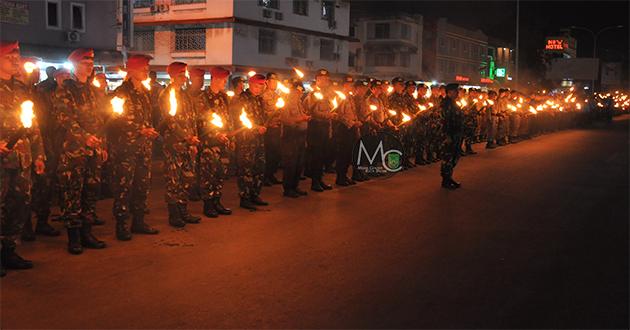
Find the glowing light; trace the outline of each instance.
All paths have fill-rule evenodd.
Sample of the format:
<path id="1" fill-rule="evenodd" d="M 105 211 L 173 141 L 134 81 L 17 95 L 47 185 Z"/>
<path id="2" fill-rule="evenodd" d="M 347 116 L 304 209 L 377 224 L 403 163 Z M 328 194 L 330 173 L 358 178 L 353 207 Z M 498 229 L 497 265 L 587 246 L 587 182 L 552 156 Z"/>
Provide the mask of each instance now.
<path id="1" fill-rule="evenodd" d="M 284 107 L 285 106 L 285 102 L 283 98 L 281 97 L 280 97 L 275 104 L 276 108 L 278 108 L 279 109 Z"/>
<path id="2" fill-rule="evenodd" d="M 151 78 L 146 78 L 148 79 L 143 80 L 142 83 L 144 87 L 148 90 L 151 90 Z"/>
<path id="3" fill-rule="evenodd" d="M 112 109 L 114 113 L 119 115 L 123 113 L 123 108 L 125 101 L 126 100 L 122 98 L 115 96 L 117 97 L 112 98 L 110 102 L 111 106 L 112 104 Z"/>
<path id="4" fill-rule="evenodd" d="M 233 91 L 227 91 L 226 94 L 228 97 L 232 97 L 235 96 L 235 92 Z"/>
<path id="5" fill-rule="evenodd" d="M 37 66 L 35 63 L 31 62 L 25 62 L 23 66 L 26 73 L 29 74 L 33 73 Z"/>
<path id="6" fill-rule="evenodd" d="M 173 90 L 172 88 L 169 93 L 169 103 L 170 107 L 169 108 L 169 114 L 170 116 L 174 116 L 176 115 L 178 106 L 174 88 Z"/>
<path id="7" fill-rule="evenodd" d="M 293 69 L 297 75 L 298 75 L 300 79 L 304 78 L 304 73 L 300 70 L 296 68 L 293 68 Z"/>
<path id="8" fill-rule="evenodd" d="M 397 114 L 397 112 L 393 110 L 388 110 L 389 114 L 392 116 L 396 116 Z"/>
<path id="9" fill-rule="evenodd" d="M 255 71 L 249 71 L 247 75 L 250 77 L 252 77 L 257 74 L 256 73 Z"/>
<path id="10" fill-rule="evenodd" d="M 531 107 L 530 105 L 529 110 L 532 114 L 537 114 L 537 110 L 532 106 Z"/>
<path id="11" fill-rule="evenodd" d="M 419 110 L 422 111 L 428 110 L 427 109 L 427 107 L 423 105 L 418 105 Z"/>
<path id="12" fill-rule="evenodd" d="M 288 94 L 290 93 L 290 89 L 284 85 L 280 82 L 278 82 L 277 85 L 278 91 L 279 89 L 281 93 Z"/>
<path id="13" fill-rule="evenodd" d="M 387 89 L 387 94 L 391 94 L 394 90 L 394 87 L 393 86 L 389 86 Z"/>
<path id="14" fill-rule="evenodd" d="M 246 128 L 251 129 L 253 128 L 253 124 L 252 123 L 249 119 L 246 112 L 245 111 L 243 107 L 242 110 L 242 111 L 239 117 L 239 118 L 241 122 Z"/>
<path id="15" fill-rule="evenodd" d="M 124 79 L 126 78 L 127 74 L 127 72 L 122 70 L 120 70 L 118 71 L 118 75 L 119 75 Z"/>
<path id="16" fill-rule="evenodd" d="M 402 117 L 403 115 L 402 122 L 405 123 L 411 120 L 411 117 L 407 114 L 406 113 L 402 112 Z"/>
<path id="17" fill-rule="evenodd" d="M 489 105 L 494 105 L 494 101 L 489 99 L 487 101 Z"/>
<path id="18" fill-rule="evenodd" d="M 31 128 L 33 123 L 34 113 L 33 109 L 34 103 L 29 100 L 25 100 L 21 105 L 21 110 L 20 119 L 22 124 L 24 128 Z"/>
<path id="19" fill-rule="evenodd" d="M 372 105 L 369 105 L 370 110 L 373 111 L 375 111 L 379 108 L 375 105 L 371 104 Z"/>
<path id="20" fill-rule="evenodd" d="M 212 119 L 210 122 L 215 126 L 219 128 L 222 128 L 224 125 L 221 117 L 216 113 L 212 113 L 211 115 Z"/>
<path id="21" fill-rule="evenodd" d="M 335 92 L 339 97 L 342 100 L 346 100 L 346 96 L 343 92 L 339 91 L 335 91 Z"/>
<path id="22" fill-rule="evenodd" d="M 92 85 L 98 88 L 101 88 L 101 85 L 99 81 L 97 80 L 99 79 L 94 78 L 92 82 Z"/>
<path id="23" fill-rule="evenodd" d="M 315 98 L 319 100 L 323 100 L 323 98 L 324 98 L 322 93 L 320 92 L 314 92 L 313 94 Z"/>
<path id="24" fill-rule="evenodd" d="M 414 99 L 417 99 L 418 97 L 418 92 L 417 90 L 413 92 L 412 95 Z"/>

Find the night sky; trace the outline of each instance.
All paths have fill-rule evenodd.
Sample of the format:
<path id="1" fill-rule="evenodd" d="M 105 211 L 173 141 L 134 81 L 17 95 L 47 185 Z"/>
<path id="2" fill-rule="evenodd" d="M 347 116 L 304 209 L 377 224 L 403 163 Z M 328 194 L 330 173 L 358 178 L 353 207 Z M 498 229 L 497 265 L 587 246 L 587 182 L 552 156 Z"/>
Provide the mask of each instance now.
<path id="1" fill-rule="evenodd" d="M 629 1 L 520 1 L 521 32 L 520 49 L 521 70 L 530 69 L 534 72 L 543 70 L 540 51 L 545 41 L 545 37 L 561 35 L 561 29 L 574 25 L 597 31 L 602 28 L 614 25 L 623 25 L 624 28 L 604 32 L 598 39 L 598 55 L 605 59 L 628 63 L 630 34 L 628 29 L 630 12 Z M 392 14 L 404 12 L 421 14 L 428 18 L 447 17 L 451 23 L 473 29 L 479 28 L 487 35 L 515 44 L 516 18 L 516 1 L 368 1 L 352 0 L 352 17 L 367 13 L 374 16 Z M 592 53 L 592 38 L 590 33 L 576 30 L 572 33 L 578 42 L 578 57 L 590 57 Z"/>

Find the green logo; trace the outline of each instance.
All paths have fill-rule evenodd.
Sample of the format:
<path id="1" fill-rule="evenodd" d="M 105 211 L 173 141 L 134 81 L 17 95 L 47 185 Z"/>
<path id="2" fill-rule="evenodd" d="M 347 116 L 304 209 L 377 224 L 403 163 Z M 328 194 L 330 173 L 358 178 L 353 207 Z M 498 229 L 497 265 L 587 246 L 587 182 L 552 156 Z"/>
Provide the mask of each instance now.
<path id="1" fill-rule="evenodd" d="M 387 164 L 390 169 L 398 169 L 401 165 L 401 159 L 400 154 L 395 153 L 391 153 L 387 155 Z"/>

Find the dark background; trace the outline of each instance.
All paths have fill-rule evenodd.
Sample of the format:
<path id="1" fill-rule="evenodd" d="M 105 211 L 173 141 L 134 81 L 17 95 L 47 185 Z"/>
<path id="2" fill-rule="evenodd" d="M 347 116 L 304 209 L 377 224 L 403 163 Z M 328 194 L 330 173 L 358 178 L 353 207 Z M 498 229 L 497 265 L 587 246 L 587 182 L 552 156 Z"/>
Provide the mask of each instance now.
<path id="1" fill-rule="evenodd" d="M 542 74 L 544 67 L 542 61 L 542 50 L 546 37 L 562 35 L 561 29 L 574 25 L 587 28 L 597 32 L 599 29 L 613 25 L 623 25 L 625 28 L 606 31 L 598 38 L 598 55 L 603 61 L 624 62 L 627 80 L 630 35 L 628 29 L 630 12 L 629 1 L 520 1 L 520 68 L 526 76 L 528 71 L 534 76 Z M 516 1 L 360 1 L 352 1 L 352 18 L 362 15 L 383 16 L 399 13 L 414 13 L 423 15 L 426 19 L 446 17 L 450 23 L 471 29 L 480 29 L 487 35 L 515 45 L 516 25 Z M 592 57 L 593 40 L 591 34 L 585 31 L 573 30 L 572 34 L 577 40 L 577 57 Z"/>

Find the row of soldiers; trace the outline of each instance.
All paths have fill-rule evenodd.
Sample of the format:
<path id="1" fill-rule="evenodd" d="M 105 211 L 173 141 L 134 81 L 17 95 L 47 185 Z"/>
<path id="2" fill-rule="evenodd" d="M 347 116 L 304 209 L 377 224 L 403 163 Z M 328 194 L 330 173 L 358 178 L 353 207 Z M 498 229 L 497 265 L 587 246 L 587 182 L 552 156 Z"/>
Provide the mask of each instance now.
<path id="1" fill-rule="evenodd" d="M 408 168 L 442 160 L 442 186 L 451 190 L 460 187 L 451 176 L 460 155 L 473 153 L 471 144 L 487 138 L 489 148 L 529 136 L 528 120 L 533 114 L 520 106 L 508 112 L 508 103 L 523 96 L 506 90 L 485 93 L 475 90 L 466 91 L 453 84 L 432 88 L 396 77 L 391 81 L 346 77 L 338 84 L 333 82 L 327 69 L 316 70 L 314 82 L 308 91 L 300 78 L 282 82 L 276 73 L 252 74 L 247 80 L 236 76 L 231 82 L 234 91 L 227 91 L 226 86 L 231 73 L 222 67 L 212 68 L 210 85 L 204 89 L 204 69 L 188 67 L 186 63 L 173 62 L 166 68 L 171 81 L 164 88 L 149 70 L 151 57 L 139 54 L 129 56 L 126 62 L 126 78 L 115 90 L 108 92 L 105 74 L 94 74 L 94 52 L 90 49 L 77 49 L 68 56 L 73 71 L 63 69 L 47 72 L 50 77 L 39 84 L 39 73 L 25 70 L 28 59 L 20 57 L 18 42 L 1 42 L 0 47 L 0 138 L 1 172 L 2 268 L 24 269 L 32 267 L 32 262 L 21 257 L 15 252 L 17 238 L 22 234 L 32 232 L 31 213 L 37 214 L 35 233 L 52 236 L 61 234 L 48 223 L 54 190 L 58 188 L 61 216 L 67 230 L 69 254 L 80 254 L 85 249 L 102 249 L 107 245 L 92 234 L 92 226 L 105 223 L 95 214 L 102 184 L 104 165 L 108 167 L 108 185 L 113 197 L 113 215 L 116 222 L 116 239 L 127 242 L 135 234 L 155 235 L 159 232 L 145 221 L 150 186 L 154 144 L 160 144 L 164 156 L 165 196 L 171 226 L 180 228 L 202 219 L 189 213 L 188 207 L 192 194 L 203 200 L 203 215 L 212 218 L 233 213 L 222 204 L 222 187 L 229 166 L 234 170 L 242 208 L 254 211 L 269 204 L 261 198 L 262 187 L 282 183 L 284 196 L 294 199 L 308 194 L 298 186 L 304 176 L 311 177 L 311 191 L 320 192 L 333 188 L 323 180 L 325 171 L 335 170 L 337 186 L 348 186 L 372 178 L 352 163 L 352 149 L 361 137 L 386 132 L 399 138 L 404 147 L 403 168 Z M 281 167 L 283 173 L 282 182 L 274 175 Z"/>

